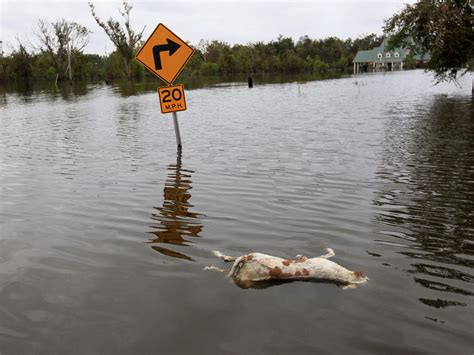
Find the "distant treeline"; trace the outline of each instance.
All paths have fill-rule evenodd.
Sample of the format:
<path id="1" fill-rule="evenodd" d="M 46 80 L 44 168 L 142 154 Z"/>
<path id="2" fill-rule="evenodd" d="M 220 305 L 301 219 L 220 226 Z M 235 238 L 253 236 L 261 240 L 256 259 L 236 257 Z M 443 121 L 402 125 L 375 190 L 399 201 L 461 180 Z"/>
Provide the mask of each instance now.
<path id="1" fill-rule="evenodd" d="M 358 50 L 365 50 L 380 44 L 383 38 L 373 34 L 364 37 L 342 40 L 335 37 L 331 37 L 324 39 L 312 39 L 307 36 L 302 37 L 296 42 L 291 38 L 282 36 L 268 43 L 260 42 L 243 45 L 233 45 L 220 41 L 201 41 L 195 48 L 195 53 L 181 75 L 186 76 L 211 76 L 262 73 L 314 73 L 318 74 L 336 72 L 344 72 L 352 69 L 352 60 Z M 74 80 L 118 80 L 126 78 L 124 58 L 116 51 L 106 56 L 94 54 L 85 54 L 80 50 L 73 49 L 69 53 L 63 48 L 64 54 L 54 56 L 55 52 L 42 49 L 35 51 L 28 49 L 21 43 L 8 55 L 0 58 L 0 82 L 34 80 L 61 80 L 69 77 L 65 71 L 68 66 L 65 55 L 69 54 L 68 60 L 73 70 L 71 74 Z M 132 66 L 132 77 L 138 81 L 146 76 L 154 76 L 134 60 Z M 58 63 L 61 59 L 65 63 Z"/>

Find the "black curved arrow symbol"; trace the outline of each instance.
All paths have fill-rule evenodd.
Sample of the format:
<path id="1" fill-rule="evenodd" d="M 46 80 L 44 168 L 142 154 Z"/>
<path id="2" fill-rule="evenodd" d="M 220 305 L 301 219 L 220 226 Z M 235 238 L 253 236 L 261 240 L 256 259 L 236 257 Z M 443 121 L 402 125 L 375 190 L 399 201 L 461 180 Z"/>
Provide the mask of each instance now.
<path id="1" fill-rule="evenodd" d="M 164 51 L 169 51 L 169 55 L 172 56 L 181 46 L 181 45 L 167 38 L 167 44 L 155 45 L 153 48 L 153 54 L 155 66 L 155 70 L 161 70 L 162 68 L 160 53 Z"/>

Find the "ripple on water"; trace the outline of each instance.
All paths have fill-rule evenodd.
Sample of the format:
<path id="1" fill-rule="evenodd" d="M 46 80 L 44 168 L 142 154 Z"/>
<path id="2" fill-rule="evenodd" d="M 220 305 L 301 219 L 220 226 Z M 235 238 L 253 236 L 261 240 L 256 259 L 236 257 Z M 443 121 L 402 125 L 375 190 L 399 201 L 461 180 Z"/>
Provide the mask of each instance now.
<path id="1" fill-rule="evenodd" d="M 386 227 L 391 226 L 392 230 L 379 230 L 378 234 L 390 237 L 376 242 L 397 248 L 399 253 L 409 258 L 408 271 L 414 275 L 414 280 L 417 285 L 430 290 L 429 297 L 418 298 L 424 305 L 440 308 L 451 306 L 468 306 L 466 298 L 473 297 L 472 255 L 474 250 L 469 247 L 474 239 L 472 231 L 473 192 L 471 182 L 474 178 L 471 167 L 474 163 L 474 156 L 464 152 L 473 151 L 474 145 L 468 137 L 474 128 L 472 120 L 472 102 L 462 98 L 451 98 L 433 98 L 431 106 L 401 120 L 394 120 L 387 125 L 386 131 L 387 141 L 383 159 L 377 175 L 384 188 L 377 192 L 374 202 L 377 207 L 376 223 Z"/>
<path id="2" fill-rule="evenodd" d="M 134 93 L 131 87 L 102 86 L 0 95 L 0 353 L 145 353 L 156 352 L 317 353 L 321 352 L 388 353 L 464 352 L 471 350 L 474 246 L 474 181 L 472 101 L 458 86 L 432 86 L 430 76 L 414 71 L 400 73 L 370 74 L 357 77 L 335 80 L 256 86 L 251 90 L 240 84 L 188 91 L 188 111 L 178 113 L 184 146 L 182 155 L 176 156 L 173 126 L 169 116 L 158 114 L 155 91 Z M 333 260 L 351 269 L 363 271 L 371 280 L 363 287 L 347 292 L 327 284 L 294 283 L 245 292 L 226 282 L 221 275 L 202 272 L 203 265 L 226 266 L 209 253 L 217 249 L 234 256 L 254 250 L 290 258 L 298 254 L 319 256 L 327 246 L 337 253 Z"/>

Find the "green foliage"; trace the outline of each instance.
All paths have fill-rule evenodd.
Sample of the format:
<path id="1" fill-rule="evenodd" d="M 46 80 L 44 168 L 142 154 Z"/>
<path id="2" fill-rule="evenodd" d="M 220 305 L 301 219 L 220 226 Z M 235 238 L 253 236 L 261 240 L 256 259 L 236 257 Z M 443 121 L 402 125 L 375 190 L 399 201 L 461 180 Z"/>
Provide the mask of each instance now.
<path id="1" fill-rule="evenodd" d="M 69 22 L 64 19 L 47 24 L 44 20 L 39 20 L 35 34 L 40 43 L 40 50 L 46 60 L 49 63 L 48 72 L 50 67 L 54 68 L 56 75 L 61 79 L 66 78 L 68 70 L 72 73 L 76 62 L 83 49 L 88 43 L 89 30 L 85 27 L 75 22 Z"/>
<path id="2" fill-rule="evenodd" d="M 223 41 L 207 41 L 201 40 L 198 45 L 196 53 L 192 61 L 193 65 L 192 72 L 206 75 L 246 73 L 295 73 L 314 72 L 319 73 L 333 71 L 344 72 L 352 67 L 352 60 L 359 49 L 367 49 L 380 44 L 383 39 L 373 34 L 364 37 L 343 41 L 335 37 L 318 40 L 313 40 L 306 36 L 302 37 L 295 43 L 292 38 L 281 36 L 276 40 L 267 43 L 259 42 L 252 44 L 231 46 Z"/>
<path id="3" fill-rule="evenodd" d="M 104 74 L 106 63 L 106 58 L 95 54 L 82 54 L 77 57 L 76 68 L 74 75 L 75 79 L 84 80 L 99 80 L 104 78 Z"/>
<path id="4" fill-rule="evenodd" d="M 219 67 L 217 63 L 203 63 L 203 64 L 201 67 L 201 71 L 202 75 L 209 76 L 215 76 L 219 74 Z"/>
<path id="5" fill-rule="evenodd" d="M 316 73 L 326 73 L 329 69 L 329 65 L 318 58 L 315 58 L 312 64 L 313 72 Z"/>
<path id="6" fill-rule="evenodd" d="M 123 68 L 126 66 L 125 62 L 123 58 L 120 54 L 115 51 L 108 56 L 105 63 L 105 77 L 110 80 L 122 79 L 126 77 L 126 73 Z"/>
<path id="7" fill-rule="evenodd" d="M 96 14 L 94 5 L 90 2 L 88 3 L 92 14 L 96 22 L 105 32 L 116 48 L 116 52 L 121 58 L 124 64 L 123 69 L 126 76 L 129 80 L 132 79 L 134 71 L 132 63 L 134 56 L 143 34 L 144 28 L 140 32 L 136 32 L 131 28 L 130 21 L 130 12 L 133 7 L 124 0 L 122 2 L 123 9 L 119 11 L 124 21 L 123 28 L 120 22 L 111 18 L 104 23 Z"/>
<path id="8" fill-rule="evenodd" d="M 352 60 L 359 49 L 365 49 L 378 45 L 382 39 L 373 34 L 361 38 L 343 40 L 333 37 L 316 40 L 311 39 L 307 36 L 301 37 L 296 43 L 292 38 L 280 36 L 276 40 L 266 43 L 260 42 L 243 45 L 239 44 L 231 45 L 222 41 L 207 41 L 201 40 L 195 48 L 195 52 L 180 76 L 190 78 L 200 75 L 209 76 L 262 73 L 303 73 L 328 74 L 352 70 Z M 135 79 L 148 78 L 154 79 L 156 77 L 136 61 L 128 62 L 130 58 L 117 49 L 106 57 L 93 54 L 84 54 L 80 52 L 73 52 L 74 78 L 78 80 L 101 80 L 118 81 L 127 79 L 129 74 Z M 34 54 L 23 53 L 27 50 L 23 48 L 22 60 L 18 61 L 13 71 L 13 58 L 5 58 L 10 80 L 26 76 L 38 79 L 55 80 L 57 69 L 53 66 L 48 54 L 44 51 Z M 25 67 L 23 71 L 19 69 L 20 63 Z M 15 58 L 21 55 L 15 51 Z"/>
<path id="9" fill-rule="evenodd" d="M 35 57 L 30 53 L 26 49 L 23 44 L 19 43 L 19 48 L 13 52 L 6 60 L 5 65 L 6 78 L 9 79 L 14 78 L 20 81 L 25 81 L 30 80 L 33 76 L 33 66 L 35 63 Z"/>
<path id="10" fill-rule="evenodd" d="M 354 55 L 360 50 L 365 50 L 376 47 L 380 46 L 383 40 L 383 36 L 378 36 L 374 34 L 370 34 L 364 37 L 360 37 L 354 40 L 349 39 L 345 41 L 344 46 L 349 49 Z"/>
<path id="11" fill-rule="evenodd" d="M 433 71 L 438 81 L 448 81 L 457 79 L 458 73 L 465 74 L 468 70 L 467 66 L 474 56 L 474 26 L 473 10 L 468 1 L 464 0 L 421 0 L 412 5 L 405 5 L 404 9 L 387 20 L 385 24 L 384 31 L 388 34 L 390 39 L 389 44 L 391 48 L 403 45 L 409 46 L 415 43 L 420 46 L 412 48 L 420 54 L 430 51 L 431 59 L 426 68 Z"/>
<path id="12" fill-rule="evenodd" d="M 51 64 L 50 58 L 47 54 L 43 53 L 33 55 L 35 59 L 33 60 L 32 70 L 32 74 L 33 78 L 45 79 L 54 78 L 56 77 L 56 70 Z"/>
<path id="13" fill-rule="evenodd" d="M 204 63 L 204 58 L 202 52 L 197 48 L 195 48 L 195 52 L 194 54 L 188 62 L 183 71 L 183 75 L 187 76 L 191 76 L 199 75 L 201 68 Z"/>

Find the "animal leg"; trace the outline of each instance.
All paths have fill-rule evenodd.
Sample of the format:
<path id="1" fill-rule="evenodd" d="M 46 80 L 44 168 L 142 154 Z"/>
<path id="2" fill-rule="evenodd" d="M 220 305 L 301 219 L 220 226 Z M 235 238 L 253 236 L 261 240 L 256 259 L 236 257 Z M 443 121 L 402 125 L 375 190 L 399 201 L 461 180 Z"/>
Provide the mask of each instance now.
<path id="1" fill-rule="evenodd" d="M 319 257 L 322 258 L 328 259 L 335 255 L 334 250 L 330 248 L 326 248 L 326 251 L 327 253 Z"/>
<path id="2" fill-rule="evenodd" d="M 296 259 L 303 260 L 307 260 L 308 258 L 306 256 L 299 254 L 297 256 L 296 254 Z"/>
<path id="3" fill-rule="evenodd" d="M 204 270 L 213 271 L 219 272 L 226 273 L 227 271 L 216 267 L 214 266 L 206 266 L 202 269 Z"/>
<path id="4" fill-rule="evenodd" d="M 228 256 L 223 254 L 219 251 L 213 251 L 212 253 L 216 256 L 220 258 L 226 262 L 231 262 L 236 260 L 238 258 L 236 257 Z"/>

